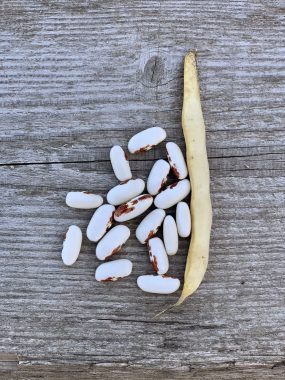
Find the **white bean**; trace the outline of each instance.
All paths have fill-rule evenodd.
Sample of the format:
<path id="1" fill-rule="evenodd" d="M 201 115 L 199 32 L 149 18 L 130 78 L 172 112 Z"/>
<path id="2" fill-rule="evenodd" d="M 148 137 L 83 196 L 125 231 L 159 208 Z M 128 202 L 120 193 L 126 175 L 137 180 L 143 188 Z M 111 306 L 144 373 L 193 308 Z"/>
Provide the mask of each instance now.
<path id="1" fill-rule="evenodd" d="M 122 183 L 116 186 L 109 191 L 107 195 L 107 201 L 111 204 L 116 206 L 128 201 L 129 200 L 137 196 L 143 192 L 145 185 L 144 181 L 141 179 L 137 179 L 133 180 L 131 179 L 124 183 Z"/>
<path id="2" fill-rule="evenodd" d="M 165 216 L 165 211 L 161 209 L 156 209 L 152 211 L 141 221 L 136 230 L 136 236 L 140 243 L 144 244 L 157 233 L 158 230 L 162 223 Z"/>
<path id="3" fill-rule="evenodd" d="M 155 198 L 154 203 L 157 208 L 167 209 L 173 206 L 186 197 L 190 192 L 190 182 L 187 178 L 183 180 L 179 181 L 169 186 L 164 190 L 159 193 Z"/>
<path id="4" fill-rule="evenodd" d="M 189 236 L 191 232 L 191 219 L 190 210 L 188 204 L 185 202 L 180 202 L 177 204 L 176 213 L 176 221 L 177 225 L 178 233 L 180 237 L 185 238 Z"/>
<path id="5" fill-rule="evenodd" d="M 167 177 L 169 173 L 170 169 L 170 167 L 169 163 L 164 160 L 160 159 L 155 162 L 149 174 L 149 176 L 147 182 L 147 189 L 149 194 L 154 195 L 158 194 L 158 193 L 165 184 L 167 181 Z"/>
<path id="6" fill-rule="evenodd" d="M 104 204 L 97 209 L 93 215 L 88 225 L 86 233 L 89 240 L 95 242 L 99 241 L 104 235 L 108 229 L 112 226 L 113 220 L 113 216 L 115 209 L 114 205 Z"/>
<path id="7" fill-rule="evenodd" d="M 132 178 L 132 175 L 129 163 L 127 156 L 122 148 L 118 145 L 111 147 L 110 156 L 111 164 L 115 175 L 119 181 L 124 181 L 128 180 Z"/>
<path id="8" fill-rule="evenodd" d="M 103 201 L 103 198 L 99 195 L 94 194 L 89 192 L 84 191 L 82 192 L 69 192 L 66 196 L 66 203 L 69 207 L 81 209 L 89 209 L 96 208 L 102 205 Z"/>
<path id="9" fill-rule="evenodd" d="M 140 215 L 146 211 L 152 204 L 153 202 L 153 198 L 151 195 L 147 194 L 143 194 L 136 197 L 134 198 L 128 202 L 123 204 L 117 208 L 114 214 L 114 219 L 119 222 L 124 222 L 134 218 Z"/>
<path id="10" fill-rule="evenodd" d="M 186 178 L 188 174 L 188 171 L 186 163 L 182 152 L 178 145 L 172 142 L 168 142 L 166 145 L 168 159 L 172 170 L 175 176 L 180 180 Z"/>
<path id="11" fill-rule="evenodd" d="M 130 229 L 123 225 L 118 225 L 113 228 L 101 239 L 97 245 L 96 250 L 96 257 L 100 260 L 104 260 L 114 255 L 119 252 L 130 236 Z"/>
<path id="12" fill-rule="evenodd" d="M 160 127 L 153 127 L 144 130 L 136 134 L 129 140 L 128 147 L 130 153 L 138 153 L 150 150 L 152 147 L 157 145 L 166 138 L 166 134 L 165 130 Z"/>
<path id="13" fill-rule="evenodd" d="M 142 275 L 137 278 L 137 284 L 140 289 L 144 291 L 149 293 L 164 294 L 170 294 L 178 290 L 180 286 L 180 282 L 179 279 L 167 276 L 155 275 Z"/>
<path id="14" fill-rule="evenodd" d="M 178 235 L 176 223 L 174 219 L 171 215 L 167 215 L 164 220 L 163 227 L 163 238 L 166 251 L 168 255 L 174 255 L 177 253 L 178 249 Z"/>
<path id="15" fill-rule="evenodd" d="M 148 242 L 148 249 L 151 263 L 155 272 L 160 275 L 164 275 L 168 271 L 169 267 L 169 262 L 167 254 L 163 243 L 161 239 L 157 237 L 153 238 L 151 238 Z"/>
<path id="16" fill-rule="evenodd" d="M 126 259 L 117 259 L 119 260 L 114 260 L 109 262 L 103 263 L 98 266 L 95 272 L 95 279 L 98 281 L 102 282 L 115 281 L 119 279 L 120 278 L 126 277 L 130 275 L 132 271 L 132 263 L 130 260 Z"/>
<path id="17" fill-rule="evenodd" d="M 82 241 L 82 234 L 81 230 L 78 226 L 74 225 L 73 225 L 68 228 L 64 241 L 63 242 L 62 254 L 61 252 L 63 263 L 68 266 L 69 266 L 73 265 L 76 261 L 79 255 L 81 247 Z"/>

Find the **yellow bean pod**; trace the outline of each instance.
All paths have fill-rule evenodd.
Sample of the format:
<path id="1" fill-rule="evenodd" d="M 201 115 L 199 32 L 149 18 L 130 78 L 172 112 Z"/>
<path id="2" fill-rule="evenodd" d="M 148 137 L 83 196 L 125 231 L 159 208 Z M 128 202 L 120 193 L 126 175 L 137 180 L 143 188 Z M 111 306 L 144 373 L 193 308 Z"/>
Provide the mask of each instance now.
<path id="1" fill-rule="evenodd" d="M 184 67 L 184 94 L 182 116 L 182 125 L 186 146 L 186 157 L 191 183 L 191 197 L 190 206 L 191 212 L 192 232 L 185 270 L 184 277 L 184 284 L 182 293 L 176 305 L 181 304 L 188 297 L 196 291 L 203 279 L 208 265 L 209 249 L 210 237 L 212 221 L 212 211 L 210 195 L 210 183 L 209 168 L 206 147 L 205 127 L 200 99 L 199 84 L 197 72 L 196 57 L 195 52 L 190 52 L 185 56 Z"/>

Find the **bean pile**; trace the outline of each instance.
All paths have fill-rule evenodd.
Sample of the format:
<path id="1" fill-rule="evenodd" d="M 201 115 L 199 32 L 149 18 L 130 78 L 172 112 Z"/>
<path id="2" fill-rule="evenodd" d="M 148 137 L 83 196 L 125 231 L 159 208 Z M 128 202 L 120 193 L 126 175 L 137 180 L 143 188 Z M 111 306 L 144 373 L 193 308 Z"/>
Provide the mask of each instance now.
<path id="1" fill-rule="evenodd" d="M 130 275 L 132 271 L 132 261 L 125 259 L 108 260 L 117 255 L 130 236 L 130 230 L 126 225 L 118 224 L 112 228 L 114 221 L 122 223 L 137 217 L 147 211 L 153 203 L 156 208 L 145 216 L 136 229 L 136 237 L 139 242 L 147 245 L 150 259 L 155 275 L 142 275 L 137 278 L 137 284 L 140 289 L 146 292 L 162 294 L 169 294 L 177 291 L 180 286 L 179 279 L 168 276 L 169 264 L 168 256 L 177 254 L 178 248 L 178 236 L 184 238 L 189 237 L 191 230 L 191 219 L 188 204 L 182 200 L 190 194 L 190 182 L 187 178 L 188 174 L 187 166 L 180 148 L 173 142 L 167 142 L 166 147 L 168 162 L 160 158 L 155 162 L 149 174 L 146 185 L 147 193 L 143 193 L 146 183 L 141 179 L 133 179 L 128 159 L 123 149 L 119 146 L 113 146 L 110 152 L 111 164 L 115 175 L 120 183 L 109 191 L 106 198 L 108 203 L 104 204 L 102 196 L 87 192 L 69 192 L 66 197 L 66 204 L 70 207 L 80 209 L 96 209 L 88 225 L 86 233 L 88 240 L 97 243 L 96 256 L 99 261 L 109 260 L 96 267 L 95 278 L 99 282 L 114 281 Z M 166 139 L 166 131 L 159 127 L 152 127 L 138 133 L 129 140 L 128 149 L 130 153 L 137 153 L 149 150 Z M 74 264 L 79 256 L 82 240 L 82 232 L 78 226 L 73 225 L 68 228 L 63 244 L 62 255 L 63 264 L 70 266 Z M 174 183 L 166 186 L 170 169 L 178 180 Z M 176 218 L 170 215 L 166 215 L 166 210 L 176 205 Z M 163 226 L 163 240 L 155 236 L 161 226 Z"/>

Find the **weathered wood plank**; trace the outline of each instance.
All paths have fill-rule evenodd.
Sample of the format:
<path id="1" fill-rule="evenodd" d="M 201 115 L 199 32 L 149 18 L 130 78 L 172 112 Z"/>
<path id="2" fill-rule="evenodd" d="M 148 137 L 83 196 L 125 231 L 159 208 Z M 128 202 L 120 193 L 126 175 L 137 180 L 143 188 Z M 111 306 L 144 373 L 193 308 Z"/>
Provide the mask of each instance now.
<path id="1" fill-rule="evenodd" d="M 215 134 L 221 147 L 230 141 L 239 139 L 237 146 L 247 146 L 276 143 L 284 148 L 284 130 L 280 128 L 282 117 L 282 80 L 284 57 L 281 47 L 281 21 L 277 4 L 255 1 L 250 4 L 242 1 L 233 2 L 232 8 L 225 7 L 224 1 L 215 1 L 205 14 L 203 2 L 167 1 L 162 5 L 158 1 L 142 2 L 108 2 L 108 6 L 96 2 L 81 10 L 64 1 L 50 4 L 39 4 L 29 1 L 9 1 L 3 6 L 2 29 L 0 36 L 0 46 L 5 52 L 0 78 L 2 83 L 0 103 L 5 121 L 5 128 L 1 128 L 1 162 L 41 162 L 91 160 L 97 137 L 96 130 L 104 131 L 103 139 L 111 139 L 109 131 L 116 129 L 138 129 L 154 124 L 161 124 L 169 130 L 180 125 L 183 54 L 190 48 L 197 48 L 200 58 L 199 62 L 203 103 L 209 138 L 209 146 L 215 143 Z M 280 132 L 278 138 L 273 139 L 272 130 Z M 126 141 L 129 132 L 118 141 Z"/>
<path id="2" fill-rule="evenodd" d="M 285 215 L 284 202 L 284 177 L 252 177 L 244 170 L 245 175 L 235 177 L 232 172 L 224 171 L 217 177 L 212 169 L 214 223 L 210 264 L 205 281 L 200 290 L 183 307 L 164 315 L 159 320 L 151 321 L 155 313 L 176 300 L 176 294 L 166 298 L 143 294 L 136 288 L 135 279 L 140 273 L 151 272 L 145 248 L 132 238 L 121 256 L 132 258 L 134 265 L 134 272 L 130 278 L 114 284 L 103 285 L 94 282 L 94 270 L 97 264 L 94 255 L 94 245 L 84 239 L 81 257 L 73 268 L 64 268 L 59 257 L 62 238 L 67 226 L 76 222 L 84 231 L 93 212 L 68 209 L 63 202 L 67 189 L 88 184 L 88 188 L 96 187 L 102 195 L 116 181 L 110 170 L 100 172 L 100 182 L 90 175 L 88 164 L 67 164 L 63 165 L 23 165 L 14 169 L 4 168 L 5 187 L 3 187 L 0 227 L 2 238 L 2 254 L 0 261 L 2 276 L 1 286 L 2 326 L 13 334 L 13 341 L 5 340 L 5 347 L 10 350 L 15 346 L 23 359 L 35 357 L 39 360 L 59 360 L 59 351 L 61 360 L 80 362 L 113 362 L 177 368 L 185 361 L 198 368 L 213 364 L 219 365 L 233 360 L 240 364 L 251 363 L 268 364 L 281 361 L 282 350 L 284 314 L 280 305 L 282 298 L 281 281 L 285 270 L 280 264 L 280 255 L 284 249 L 284 240 L 281 232 Z M 182 241 L 178 255 L 171 260 L 173 274 L 182 277 L 187 245 L 187 241 Z M 129 223 L 133 232 L 137 221 Z"/>
<path id="3" fill-rule="evenodd" d="M 0 378 L 3 373 L 10 373 L 11 371 L 15 371 L 19 368 L 17 368 L 19 361 L 17 355 L 13 353 L 1 352 L 0 353 Z"/>
<path id="4" fill-rule="evenodd" d="M 254 367 L 245 369 L 235 368 L 235 362 L 229 362 L 226 369 L 218 369 L 198 370 L 191 367 L 179 371 L 175 370 L 163 370 L 144 368 L 130 368 L 127 366 L 122 366 L 112 367 L 107 364 L 103 365 L 71 365 L 67 367 L 58 365 L 32 365 L 29 363 L 24 363 L 20 365 L 17 371 L 13 373 L 7 372 L 1 376 L 0 372 L 0 379 L 6 379 L 8 375 L 10 380 L 30 380 L 42 378 L 49 380 L 54 380 L 55 378 L 59 380 L 97 380 L 106 379 L 111 380 L 115 379 L 122 380 L 133 380 L 138 378 L 144 380 L 154 379 L 163 380 L 174 380 L 172 379 L 182 380 L 191 378 L 197 380 L 229 380 L 227 379 L 239 380 L 282 379 L 284 376 L 284 368 L 276 366 L 272 368 L 260 367 Z"/>
<path id="5" fill-rule="evenodd" d="M 0 272 L 0 324 L 0 377 L 31 379 L 42 377 L 49 379 L 132 378 L 257 379 L 280 379 L 284 374 L 284 266 L 280 259 L 285 247 L 283 228 L 285 214 L 284 197 L 285 142 L 283 97 L 284 56 L 281 4 L 277 2 L 235 0 L 230 2 L 217 0 L 206 3 L 202 1 L 68 1 L 3 0 L 0 9 L 0 113 L 0 179 L 1 195 L 0 228 L 1 239 Z M 114 284 L 103 285 L 94 282 L 95 257 L 93 245 L 84 238 L 81 257 L 73 268 L 64 268 L 59 255 L 63 235 L 68 225 L 75 222 L 85 231 L 92 212 L 67 209 L 63 201 L 69 189 L 95 190 L 103 195 L 116 183 L 108 158 L 110 148 L 115 142 L 125 146 L 129 137 L 138 130 L 156 124 L 165 127 L 169 138 L 184 146 L 180 125 L 183 55 L 190 49 L 197 48 L 210 163 L 214 218 L 209 269 L 202 287 L 185 305 L 153 320 L 154 313 L 176 300 L 176 295 L 161 297 L 141 293 L 134 283 L 138 274 L 152 271 L 144 248 L 136 242 L 133 235 L 121 257 L 132 257 L 135 272 L 127 279 Z M 154 159 L 166 155 L 162 146 L 145 154 L 131 157 L 134 175 L 145 178 Z M 188 241 L 183 240 L 177 257 L 171 258 L 172 273 L 182 278 Z M 133 232 L 138 221 L 130 223 Z"/>
<path id="6" fill-rule="evenodd" d="M 127 144 L 128 140 L 135 132 L 135 130 L 116 130 L 116 132 L 111 130 L 102 132 L 98 129 L 91 132 L 72 134 L 64 134 L 60 136 L 46 136 L 43 138 L 38 136 L 7 138 L 2 138 L 1 144 L 2 150 L 0 164 L 6 165 L 26 163 L 50 163 L 73 162 L 88 162 L 109 161 L 109 156 L 110 148 L 115 144 L 121 144 L 127 152 Z M 262 169 L 262 165 L 268 165 L 268 168 L 273 168 L 277 160 L 282 166 L 278 169 L 284 169 L 285 135 L 284 131 L 274 131 L 274 135 L 270 129 L 269 131 L 243 132 L 238 131 L 231 133 L 227 131 L 217 131 L 212 133 L 208 132 L 208 153 L 212 163 L 217 159 L 221 159 L 218 165 L 223 165 L 232 164 L 233 158 L 242 163 L 240 167 L 237 162 L 234 166 L 235 169 L 243 169 L 242 164 L 249 164 L 252 169 L 256 168 L 253 162 L 259 162 L 259 169 Z M 133 161 L 140 160 L 152 160 L 166 156 L 165 147 L 162 145 L 142 155 L 132 155 L 128 158 Z M 175 128 L 166 128 L 169 141 L 174 140 L 182 147 L 184 147 L 184 143 L 181 129 L 178 123 Z"/>

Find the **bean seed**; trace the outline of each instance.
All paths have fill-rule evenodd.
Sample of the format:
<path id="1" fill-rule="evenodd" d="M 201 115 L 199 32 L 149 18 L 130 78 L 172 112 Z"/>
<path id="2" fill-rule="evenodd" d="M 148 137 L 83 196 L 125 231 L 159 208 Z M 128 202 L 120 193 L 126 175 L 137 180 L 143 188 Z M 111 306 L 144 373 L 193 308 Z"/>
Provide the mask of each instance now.
<path id="1" fill-rule="evenodd" d="M 179 286 L 180 288 L 180 283 L 179 279 L 168 276 L 156 275 L 142 275 L 137 278 L 137 284 L 140 289 L 144 291 L 149 293 L 164 294 L 169 294 L 173 293 L 178 290 Z"/>
<path id="2" fill-rule="evenodd" d="M 82 192 L 69 192 L 66 196 L 66 203 L 69 207 L 81 209 L 89 209 L 96 208 L 102 205 L 103 201 L 103 198 L 99 195 L 94 194 L 89 192 L 84 191 Z"/>
<path id="3" fill-rule="evenodd" d="M 123 225 L 118 225 L 113 228 L 101 239 L 97 245 L 96 250 L 96 257 L 100 260 L 104 260 L 118 253 L 126 242 L 130 236 L 130 229 Z"/>
<path id="4" fill-rule="evenodd" d="M 115 175 L 119 181 L 124 181 L 128 180 L 132 178 L 132 174 L 130 168 L 129 162 L 127 157 L 123 149 L 118 145 L 114 146 L 113 146 L 110 152 L 110 158 L 112 167 Z"/>
<path id="5" fill-rule="evenodd" d="M 183 238 L 189 237 L 191 230 L 191 219 L 190 210 L 188 204 L 185 202 L 180 202 L 177 204 L 176 213 L 176 220 L 178 232 L 179 236 Z"/>
<path id="6" fill-rule="evenodd" d="M 137 196 L 143 192 L 145 185 L 144 181 L 140 179 L 137 179 L 133 180 L 128 180 L 127 182 L 119 184 L 110 190 L 107 195 L 107 201 L 111 204 L 116 206 L 128 201 L 129 200 Z"/>
<path id="7" fill-rule="evenodd" d="M 168 272 L 169 267 L 169 263 L 167 253 L 166 253 L 164 245 L 161 239 L 157 237 L 153 238 L 151 238 L 148 242 L 148 247 L 150 259 L 151 262 L 154 270 L 157 274 L 163 275 Z"/>
<path id="8" fill-rule="evenodd" d="M 165 130 L 160 127 L 153 127 L 144 130 L 134 135 L 129 141 L 128 145 L 128 149 L 130 153 L 138 153 L 150 150 L 153 147 L 157 145 L 166 138 L 166 134 Z"/>
<path id="9" fill-rule="evenodd" d="M 136 230 L 136 236 L 140 243 L 144 244 L 157 233 L 158 230 L 162 223 L 165 216 L 165 211 L 161 209 L 156 209 L 152 211 L 141 221 Z"/>
<path id="10" fill-rule="evenodd" d="M 153 202 L 153 198 L 151 195 L 147 194 L 143 194 L 136 197 L 126 203 L 123 204 L 117 208 L 114 214 L 114 219 L 118 222 L 124 222 L 128 220 L 132 219 L 140 215 L 146 211 L 152 204 Z"/>
<path id="11" fill-rule="evenodd" d="M 168 255 L 174 255 L 177 253 L 178 249 L 178 236 L 177 227 L 176 223 L 174 219 L 171 215 L 167 215 L 164 220 L 163 227 L 163 238 L 166 251 Z"/>
<path id="12" fill-rule="evenodd" d="M 113 216 L 115 209 L 114 205 L 104 204 L 97 209 L 93 215 L 88 225 L 86 233 L 89 240 L 95 242 L 99 241 L 104 235 L 108 229 L 112 226 L 113 220 Z"/>
<path id="13" fill-rule="evenodd" d="M 95 272 L 95 279 L 100 282 L 104 282 L 115 281 L 119 279 L 120 278 L 126 277 L 130 275 L 132 271 L 132 263 L 130 260 L 126 259 L 119 259 L 117 260 L 116 260 L 100 264 L 97 268 Z"/>
<path id="14" fill-rule="evenodd" d="M 187 178 L 183 180 L 179 181 L 169 186 L 164 190 L 159 193 L 155 198 L 154 203 L 157 208 L 167 209 L 173 206 L 186 197 L 190 192 L 190 182 Z"/>
<path id="15" fill-rule="evenodd" d="M 165 160 L 159 159 L 161 160 L 156 161 L 151 170 L 147 181 L 147 189 L 149 194 L 154 195 L 158 194 L 162 187 L 166 184 L 168 175 L 170 170 L 170 166 Z"/>
<path id="16" fill-rule="evenodd" d="M 178 145 L 172 142 L 168 142 L 166 145 L 168 160 L 172 170 L 175 176 L 180 180 L 186 178 L 188 174 L 188 171 L 186 163 L 182 152 Z"/>
<path id="17" fill-rule="evenodd" d="M 74 225 L 73 225 L 68 228 L 64 241 L 63 242 L 62 254 L 61 252 L 63 263 L 68 266 L 69 266 L 73 265 L 76 261 L 79 255 L 81 247 L 82 239 L 82 234 L 81 230 L 78 226 Z"/>

